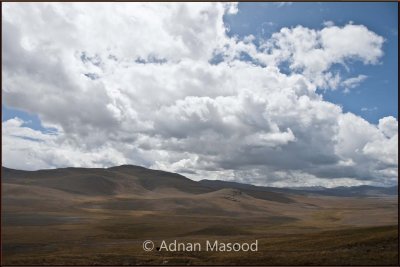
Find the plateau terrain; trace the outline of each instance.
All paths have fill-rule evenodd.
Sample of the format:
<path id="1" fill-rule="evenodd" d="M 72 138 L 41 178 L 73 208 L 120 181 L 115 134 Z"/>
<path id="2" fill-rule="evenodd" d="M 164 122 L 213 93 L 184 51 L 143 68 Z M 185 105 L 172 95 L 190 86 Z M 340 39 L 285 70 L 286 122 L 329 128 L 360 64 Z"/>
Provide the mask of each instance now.
<path id="1" fill-rule="evenodd" d="M 2 167 L 2 265 L 52 265 L 56 264 L 79 265 L 98 265 L 177 264 L 181 265 L 210 264 L 235 265 L 239 264 L 280 265 L 398 265 L 398 204 L 397 187 L 383 188 L 369 186 L 326 188 L 279 188 L 255 186 L 231 182 L 204 180 L 197 182 L 178 174 L 129 165 L 104 169 L 96 168 L 69 168 L 33 171 L 22 171 Z M 201 242 L 217 240 L 224 242 L 258 242 L 258 252 L 174 251 L 158 251 L 157 247 L 163 240 L 186 242 Z M 156 247 L 151 251 L 144 251 L 142 244 L 145 240 L 152 240 Z"/>

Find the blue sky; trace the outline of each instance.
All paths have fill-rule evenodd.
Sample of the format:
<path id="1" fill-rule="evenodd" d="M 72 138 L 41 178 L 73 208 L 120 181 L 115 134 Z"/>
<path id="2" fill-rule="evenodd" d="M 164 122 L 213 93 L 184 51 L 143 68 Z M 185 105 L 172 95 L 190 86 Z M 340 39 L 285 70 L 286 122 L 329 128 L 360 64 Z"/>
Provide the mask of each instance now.
<path id="1" fill-rule="evenodd" d="M 345 94 L 343 90 L 327 91 L 323 92 L 325 100 L 341 105 L 344 111 L 348 111 L 358 115 L 372 123 L 377 123 L 380 118 L 391 115 L 398 118 L 398 14 L 398 3 L 371 3 L 363 2 L 341 3 L 337 2 L 321 3 L 302 3 L 286 4 L 272 3 L 239 3 L 238 7 L 239 11 L 236 15 L 226 15 L 224 19 L 230 29 L 229 36 L 237 35 L 243 37 L 252 34 L 257 37 L 267 38 L 284 27 L 293 27 L 300 25 L 313 29 L 322 29 L 325 21 L 331 21 L 338 26 L 343 26 L 351 21 L 355 24 L 365 25 L 370 30 L 385 38 L 383 49 L 385 54 L 381 59 L 381 65 L 365 65 L 359 62 L 354 62 L 350 67 L 350 72 L 342 71 L 343 77 L 361 74 L 369 76 L 361 85 Z"/>

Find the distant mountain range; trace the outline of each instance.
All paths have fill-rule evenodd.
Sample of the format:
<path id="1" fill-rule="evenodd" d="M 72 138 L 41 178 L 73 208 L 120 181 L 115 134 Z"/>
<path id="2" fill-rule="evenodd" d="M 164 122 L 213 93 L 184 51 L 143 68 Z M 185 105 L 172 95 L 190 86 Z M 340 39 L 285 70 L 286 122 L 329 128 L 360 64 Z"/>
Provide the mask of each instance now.
<path id="1" fill-rule="evenodd" d="M 218 188 L 222 188 L 226 187 L 235 188 L 241 190 L 252 190 L 260 192 L 270 192 L 286 193 L 308 195 L 310 194 L 315 195 L 338 196 L 346 197 L 369 196 L 382 196 L 386 195 L 393 196 L 398 194 L 398 186 L 384 187 L 379 187 L 366 185 L 356 186 L 347 187 L 343 186 L 331 188 L 319 187 L 308 187 L 286 188 L 268 187 L 251 185 L 238 183 L 234 182 L 230 182 L 215 180 L 203 180 L 199 182 L 209 187 Z"/>
<path id="2" fill-rule="evenodd" d="M 131 165 L 122 165 L 105 169 L 101 168 L 68 168 L 52 169 L 33 171 L 26 171 L 18 170 L 2 167 L 2 182 L 14 184 L 40 186 L 60 190 L 67 192 L 88 195 L 111 195 L 126 191 L 137 192 L 142 188 L 148 191 L 152 191 L 164 188 L 173 188 L 184 193 L 198 194 L 207 193 L 228 188 L 238 190 L 256 198 L 287 203 L 293 202 L 286 194 L 303 195 L 321 195 L 330 196 L 353 197 L 393 196 L 398 194 L 398 186 L 386 187 L 379 187 L 364 185 L 360 186 L 327 188 L 323 187 L 282 188 L 252 185 L 218 180 L 202 180 L 197 182 L 175 173 L 149 169 L 143 167 Z"/>

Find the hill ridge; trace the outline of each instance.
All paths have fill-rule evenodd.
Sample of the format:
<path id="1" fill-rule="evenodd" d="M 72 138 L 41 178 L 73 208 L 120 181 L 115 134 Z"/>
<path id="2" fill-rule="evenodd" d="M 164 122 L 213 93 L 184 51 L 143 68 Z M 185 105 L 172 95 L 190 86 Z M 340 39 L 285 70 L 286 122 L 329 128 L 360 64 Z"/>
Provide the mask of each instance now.
<path id="1" fill-rule="evenodd" d="M 2 166 L 2 181 L 15 183 L 22 182 L 22 178 L 31 179 L 35 177 L 39 180 L 48 180 L 48 187 L 74 192 L 75 191 L 62 186 L 54 185 L 55 180 L 70 179 L 77 179 L 81 177 L 80 186 L 90 187 L 90 183 L 94 183 L 100 180 L 103 185 L 100 193 L 105 193 L 112 194 L 119 187 L 135 183 L 138 190 L 142 189 L 152 191 L 158 188 L 175 188 L 180 191 L 188 193 L 199 194 L 215 191 L 226 188 L 230 188 L 240 190 L 253 197 L 269 200 L 291 203 L 289 195 L 305 195 L 310 194 L 317 195 L 340 196 L 365 196 L 388 195 L 392 196 L 398 194 L 398 186 L 385 187 L 381 187 L 366 185 L 345 187 L 341 186 L 332 188 L 320 187 L 285 188 L 266 186 L 260 186 L 231 181 L 215 180 L 204 179 L 199 181 L 195 181 L 181 174 L 160 170 L 152 169 L 136 165 L 125 164 L 106 168 L 96 168 L 70 167 L 51 169 L 29 170 L 22 170 L 14 169 Z M 10 176 L 19 180 L 9 181 Z M 105 187 L 114 188 L 110 191 Z M 74 190 L 78 193 L 86 193 L 78 191 Z M 118 186 L 113 183 L 120 183 Z M 64 185 L 68 182 L 63 181 Z M 55 187 L 51 187 L 52 183 Z"/>

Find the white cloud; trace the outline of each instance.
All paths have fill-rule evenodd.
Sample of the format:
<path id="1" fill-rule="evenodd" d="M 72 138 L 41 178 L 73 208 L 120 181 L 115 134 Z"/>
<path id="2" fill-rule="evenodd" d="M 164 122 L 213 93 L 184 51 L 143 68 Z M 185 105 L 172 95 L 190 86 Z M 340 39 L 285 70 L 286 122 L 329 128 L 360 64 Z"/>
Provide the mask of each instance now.
<path id="1" fill-rule="evenodd" d="M 397 119 L 391 116 L 390 116 L 380 119 L 379 122 L 378 127 L 381 132 L 385 134 L 388 138 L 392 138 L 394 136 L 398 133 L 398 123 Z"/>
<path id="2" fill-rule="evenodd" d="M 334 25 L 336 24 L 332 21 L 331 21 L 327 20 L 329 21 L 324 21 L 323 24 L 323 26 L 328 27 L 336 26 Z"/>
<path id="3" fill-rule="evenodd" d="M 381 139 L 372 141 L 366 144 L 362 150 L 364 154 L 368 155 L 377 160 L 381 162 L 386 164 L 391 165 L 392 168 L 396 167 L 398 160 L 398 153 L 397 149 L 398 143 L 398 136 L 397 134 L 392 137 L 387 139 Z"/>
<path id="4" fill-rule="evenodd" d="M 362 107 L 361 110 L 361 111 L 366 112 L 372 112 L 377 110 L 378 109 L 376 106 L 371 108 L 366 107 Z"/>
<path id="5" fill-rule="evenodd" d="M 370 177 L 379 177 L 383 180 L 387 179 L 394 181 L 398 178 L 393 174 L 393 170 L 397 168 L 398 154 L 397 144 L 398 140 L 397 132 L 398 128 L 396 119 L 392 117 L 388 117 L 381 119 L 378 126 L 372 125 L 361 118 L 350 113 L 346 113 L 339 119 L 340 130 L 338 136 L 338 143 L 336 147 L 336 152 L 344 159 L 350 159 L 356 163 L 351 167 L 359 176 Z M 387 137 L 388 131 L 386 123 L 390 124 L 389 131 L 390 135 Z"/>
<path id="6" fill-rule="evenodd" d="M 329 88 L 333 86 L 328 82 L 337 75 L 328 72 L 333 64 L 341 64 L 345 66 L 347 61 L 352 60 L 359 60 L 366 64 L 378 64 L 379 58 L 383 55 L 382 46 L 384 39 L 380 36 L 368 30 L 365 26 L 348 24 L 343 27 L 333 26 L 326 27 L 321 30 L 315 30 L 306 28 L 302 26 L 297 26 L 293 28 L 283 28 L 278 32 L 273 34 L 271 39 L 266 40 L 262 46 L 261 46 L 263 53 L 259 53 L 248 47 L 247 48 L 249 54 L 264 64 L 277 64 L 288 63 L 291 70 L 295 72 L 299 72 L 305 75 L 318 86 L 324 88 Z"/>
<path id="7" fill-rule="evenodd" d="M 238 13 L 238 3 L 236 2 L 226 2 L 225 5 L 226 13 L 229 14 L 233 15 Z"/>
<path id="8" fill-rule="evenodd" d="M 277 6 L 278 8 L 286 6 L 289 6 L 293 4 L 293 2 L 274 2 L 273 4 Z"/>
<path id="9" fill-rule="evenodd" d="M 344 178 L 322 179 L 317 177 L 303 172 L 296 171 L 294 172 L 276 172 L 275 175 L 279 177 L 279 180 L 271 184 L 272 186 L 281 187 L 307 187 L 320 186 L 330 188 L 341 186 L 353 186 L 366 185 L 364 184 L 370 185 L 374 184 L 370 181 L 359 181 L 355 179 L 349 178 Z"/>
<path id="10" fill-rule="evenodd" d="M 124 164 L 126 161 L 123 155 L 113 147 L 107 144 L 91 151 L 84 151 L 76 144 L 72 143 L 62 135 L 47 134 L 24 126 L 22 120 L 18 118 L 13 118 L 2 123 L 2 138 L 3 160 L 3 165 L 21 169 L 33 170 L 43 168 L 53 168 L 59 166 L 66 166 L 77 167 L 81 166 L 102 167 L 106 164 L 113 165 Z"/>
<path id="11" fill-rule="evenodd" d="M 358 76 L 350 78 L 347 79 L 341 82 L 341 85 L 345 88 L 345 92 L 349 92 L 351 88 L 352 89 L 358 87 L 363 81 L 367 79 L 367 76 L 365 75 L 358 75 Z"/>
<path id="12" fill-rule="evenodd" d="M 397 148 L 390 147 L 397 142 L 397 119 L 384 117 L 377 127 L 352 114 L 344 114 L 339 106 L 323 100 L 317 89 L 322 88 L 334 89 L 344 83 L 350 87 L 363 80 L 342 81 L 340 73 L 331 71 L 332 64 L 351 64 L 350 60 L 359 60 L 365 64 L 376 64 L 383 54 L 382 47 L 383 39 L 362 25 L 330 26 L 321 30 L 313 30 L 301 26 L 281 29 L 260 47 L 255 46 L 255 36 L 228 38 L 223 20 L 224 15 L 238 13 L 236 4 L 207 3 L 169 4 L 129 3 L 114 4 L 100 3 L 95 4 L 75 3 L 56 4 L 40 3 L 6 3 L 3 7 L 3 100 L 6 105 L 37 114 L 44 125 L 58 128 L 57 134 L 48 134 L 30 129 L 18 118 L 3 122 L 3 165 L 23 169 L 51 168 L 65 166 L 81 166 L 98 167 L 129 163 L 179 172 L 193 178 L 226 179 L 263 184 L 295 183 L 336 185 L 394 181 L 398 174 L 393 171 L 397 166 L 392 159 L 397 156 Z M 218 64 L 208 63 L 218 53 L 224 59 Z M 284 74 L 281 65 L 289 62 L 289 74 Z M 245 52 L 252 61 L 240 59 Z M 385 148 L 383 153 L 376 150 L 380 146 Z"/>

